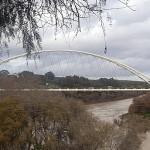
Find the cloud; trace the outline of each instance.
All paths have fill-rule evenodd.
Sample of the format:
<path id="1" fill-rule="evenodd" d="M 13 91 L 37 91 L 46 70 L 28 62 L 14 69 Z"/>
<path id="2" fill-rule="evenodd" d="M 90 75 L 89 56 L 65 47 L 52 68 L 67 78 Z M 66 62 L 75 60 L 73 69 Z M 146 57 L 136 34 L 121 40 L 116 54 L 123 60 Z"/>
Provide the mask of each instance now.
<path id="1" fill-rule="evenodd" d="M 75 49 L 94 53 L 106 56 L 113 59 L 126 64 L 146 74 L 150 74 L 149 68 L 150 64 L 150 54 L 149 50 L 150 46 L 150 32 L 149 28 L 150 24 L 150 15 L 149 17 L 150 11 L 149 7 L 150 5 L 150 0 L 134 0 L 130 5 L 135 5 L 136 11 L 133 11 L 128 8 L 119 10 L 110 10 L 109 13 L 112 18 L 112 26 L 110 26 L 108 21 L 104 20 L 105 25 L 107 48 L 108 46 L 108 51 L 106 55 L 104 53 L 104 37 L 103 32 L 101 26 L 101 22 L 96 19 L 98 18 L 92 17 L 89 19 L 82 21 L 82 27 L 81 32 L 79 32 L 77 37 L 74 38 L 75 32 L 72 28 L 69 33 L 62 34 L 61 30 L 58 30 L 56 38 L 58 39 L 55 41 L 54 28 L 45 28 L 44 31 L 40 31 L 43 36 L 43 49 Z M 10 47 L 10 57 L 24 52 L 22 48 L 21 44 L 15 45 L 16 41 L 12 41 Z M 122 4 L 119 4 L 118 1 L 110 1 L 106 7 L 112 8 L 117 7 L 122 7 Z M 89 59 L 83 62 L 85 66 L 89 66 L 90 62 L 86 61 Z M 69 61 L 69 64 L 73 67 L 73 61 Z M 55 57 L 54 61 L 56 66 L 57 59 Z M 7 56 L 5 53 L 2 59 L 6 58 Z M 42 67 L 40 72 L 45 73 Z M 67 62 L 63 62 L 65 67 Z M 49 63 L 45 62 L 45 66 Z M 79 71 L 83 67 L 79 67 Z M 93 66 L 96 65 L 96 63 L 93 63 Z M 102 67 L 103 70 L 107 67 Z M 66 59 L 63 55 L 62 58 Z M 58 71 L 55 72 L 59 74 Z M 48 71 L 48 65 L 47 68 Z"/>

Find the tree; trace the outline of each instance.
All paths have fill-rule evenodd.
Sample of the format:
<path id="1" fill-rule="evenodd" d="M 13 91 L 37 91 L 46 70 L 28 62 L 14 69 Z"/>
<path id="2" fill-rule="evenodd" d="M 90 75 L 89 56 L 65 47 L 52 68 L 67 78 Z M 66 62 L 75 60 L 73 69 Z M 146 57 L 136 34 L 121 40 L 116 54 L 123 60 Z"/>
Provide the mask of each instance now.
<path id="1" fill-rule="evenodd" d="M 73 76 L 67 76 L 63 78 L 61 78 L 56 82 L 60 87 L 65 88 L 84 88 L 82 87 L 86 88 L 84 87 L 90 87 L 90 83 L 88 79 L 89 78 L 81 77 L 83 76 L 80 77 L 75 75 Z"/>
<path id="2" fill-rule="evenodd" d="M 23 47 L 29 55 L 31 51 L 35 50 L 35 48 L 37 45 L 40 49 L 42 40 L 40 35 L 39 32 L 39 28 L 43 28 L 45 25 L 54 26 L 55 26 L 56 32 L 58 27 L 62 28 L 60 29 L 67 28 L 71 28 L 73 23 L 76 23 L 76 27 L 77 33 L 81 30 L 81 22 L 80 24 L 81 19 L 84 19 L 88 17 L 93 14 L 98 17 L 98 18 L 101 22 L 102 27 L 104 32 L 104 37 L 105 35 L 104 24 L 103 25 L 102 15 L 100 15 L 108 10 L 104 9 L 107 0 L 96 0 L 91 3 L 91 1 L 85 0 L 67 0 L 69 1 L 61 0 L 40 0 L 42 1 L 36 0 L 0 0 L 0 42 L 1 48 L 9 46 L 8 45 L 8 40 L 9 42 L 11 37 L 13 39 L 17 38 L 17 40 L 23 44 Z M 118 0 L 128 6 L 128 1 L 130 0 L 121 0 L 123 1 Z M 110 21 L 110 17 L 107 12 L 106 12 L 108 18 Z"/>
<path id="3" fill-rule="evenodd" d="M 1 76 L 6 76 L 10 73 L 6 70 L 2 70 L 1 72 L 0 70 L 0 76 L 3 75 Z"/>
<path id="4" fill-rule="evenodd" d="M 24 78 L 27 77 L 33 77 L 34 75 L 34 73 L 29 71 L 24 71 L 20 73 L 19 72 L 19 76 Z"/>
<path id="5" fill-rule="evenodd" d="M 134 98 L 133 100 L 133 104 L 130 105 L 129 110 L 130 113 L 140 113 L 146 115 L 146 113 L 149 117 L 150 115 L 150 94 L 146 94 L 148 95 L 142 95 L 144 96 Z"/>
<path id="6" fill-rule="evenodd" d="M 141 133 L 145 130 L 149 129 L 149 118 L 145 123 L 143 118 L 129 118 L 129 120 L 125 118 L 121 120 L 119 126 L 100 121 L 93 117 L 87 110 L 83 103 L 79 101 L 71 99 L 67 100 L 59 93 L 39 92 L 34 91 L 26 92 L 21 92 L 16 94 L 20 100 L 12 96 L 6 97 L 0 101 L 0 150 L 29 150 L 33 149 L 40 150 L 97 150 L 138 150 L 141 142 Z"/>
<path id="7" fill-rule="evenodd" d="M 45 77 L 47 83 L 48 81 L 48 83 L 54 79 L 55 75 L 50 71 L 50 72 L 45 73 Z"/>
<path id="8" fill-rule="evenodd" d="M 119 141 L 121 139 L 122 134 L 120 134 L 118 128 L 108 123 L 100 122 L 93 117 L 86 110 L 81 102 L 70 99 L 71 100 L 65 100 L 62 96 L 56 95 L 58 96 L 46 96 L 46 92 L 42 93 L 38 92 L 32 93 L 26 95 L 25 101 L 26 105 L 25 110 L 28 112 L 30 121 L 28 127 L 26 128 L 21 140 L 24 144 L 26 146 L 20 150 L 27 149 L 41 149 L 45 150 L 49 149 L 56 150 L 91 150 L 95 149 L 96 150 L 100 149 L 107 150 L 111 150 L 112 144 L 117 143 L 114 145 L 120 144 Z M 117 148 L 113 149 L 117 150 Z"/>
<path id="9" fill-rule="evenodd" d="M 10 148 L 15 149 L 16 149 L 15 147 L 19 141 L 19 139 L 24 130 L 24 129 L 27 125 L 27 114 L 24 109 L 24 104 L 23 102 L 16 99 L 15 97 L 9 96 L 0 101 L 0 137 L 0 149 L 6 149 L 6 150 Z"/>

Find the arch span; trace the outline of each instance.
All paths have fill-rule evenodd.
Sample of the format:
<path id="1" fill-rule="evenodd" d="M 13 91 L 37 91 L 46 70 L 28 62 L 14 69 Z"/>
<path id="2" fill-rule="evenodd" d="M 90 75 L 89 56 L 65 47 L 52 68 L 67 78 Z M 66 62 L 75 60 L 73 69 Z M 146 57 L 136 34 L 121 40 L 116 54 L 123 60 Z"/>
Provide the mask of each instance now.
<path id="1" fill-rule="evenodd" d="M 124 64 L 118 62 L 114 60 L 107 57 L 106 57 L 96 54 L 83 51 L 73 50 L 43 50 L 39 51 L 31 52 L 31 55 L 34 54 L 46 53 L 53 52 L 63 52 L 78 53 L 88 55 L 90 55 L 98 58 L 103 59 L 119 66 L 125 69 L 126 70 L 127 70 L 141 79 L 146 82 L 150 85 L 150 78 L 145 75 L 137 70 Z M 16 56 L 0 61 L 0 65 L 2 64 L 18 58 L 23 57 L 29 55 L 26 53 L 24 54 L 23 54 Z"/>

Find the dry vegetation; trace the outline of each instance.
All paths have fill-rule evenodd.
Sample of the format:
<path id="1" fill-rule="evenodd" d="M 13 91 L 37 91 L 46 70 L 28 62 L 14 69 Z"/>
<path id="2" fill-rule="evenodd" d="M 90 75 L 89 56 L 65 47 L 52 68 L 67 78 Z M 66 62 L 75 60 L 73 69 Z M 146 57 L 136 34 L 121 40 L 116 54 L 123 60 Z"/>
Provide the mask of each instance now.
<path id="1" fill-rule="evenodd" d="M 132 147 L 132 150 L 136 150 L 140 147 L 141 139 L 138 135 L 137 129 L 134 128 L 135 124 L 127 122 L 120 126 L 116 127 L 116 125 L 110 124 L 105 122 L 99 121 L 86 111 L 82 102 L 76 100 L 70 99 L 66 100 L 63 96 L 57 93 L 37 92 L 29 92 L 25 93 L 19 92 L 21 93 L 14 93 L 15 96 L 5 96 L 8 94 L 3 95 L 0 101 L 0 149 L 3 150 L 130 150 Z"/>
<path id="2" fill-rule="evenodd" d="M 129 111 L 131 113 L 138 113 L 149 116 L 150 118 L 150 94 L 149 94 L 139 97 L 133 99 L 133 104 L 130 106 Z"/>

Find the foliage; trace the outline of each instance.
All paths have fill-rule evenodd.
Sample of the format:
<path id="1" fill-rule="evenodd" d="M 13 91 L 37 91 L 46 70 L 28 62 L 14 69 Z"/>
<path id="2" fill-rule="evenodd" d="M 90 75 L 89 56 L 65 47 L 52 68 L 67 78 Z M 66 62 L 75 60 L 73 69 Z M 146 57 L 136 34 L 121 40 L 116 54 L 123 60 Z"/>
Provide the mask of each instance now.
<path id="1" fill-rule="evenodd" d="M 87 104 L 87 103 L 89 104 L 101 102 L 115 101 L 117 100 L 131 98 L 139 96 L 143 94 L 143 92 L 85 92 L 80 91 L 76 92 L 63 92 L 63 94 L 64 94 L 66 98 L 74 98 L 82 101 Z"/>
<path id="2" fill-rule="evenodd" d="M 84 77 L 80 77 L 75 75 L 73 76 L 67 76 L 63 78 L 60 78 L 60 79 L 56 81 L 56 85 L 57 84 L 62 88 L 85 88 L 86 86 L 86 88 L 90 87 L 90 83 L 89 79 L 88 79 Z"/>
<path id="3" fill-rule="evenodd" d="M 121 120 L 118 122 L 119 126 L 123 129 L 126 134 L 126 135 L 120 146 L 121 146 L 121 150 L 136 150 L 140 149 L 141 144 L 143 139 L 144 139 L 144 136 L 147 131 L 150 131 L 150 119 L 148 118 L 141 117 L 141 116 L 137 114 L 133 114 L 130 113 L 126 114 L 125 114 L 121 116 Z"/>
<path id="4" fill-rule="evenodd" d="M 35 102 L 34 100 L 31 102 L 27 104 L 26 109 L 28 111 L 31 118 L 31 125 L 33 128 L 30 127 L 28 130 L 33 130 L 31 131 L 35 133 L 34 135 L 30 135 L 30 141 L 32 141 L 31 145 L 36 148 L 43 149 L 56 149 L 61 150 L 66 149 L 64 150 L 76 149 L 80 149 L 80 142 L 82 146 L 85 150 L 87 144 L 91 147 L 93 146 L 92 142 L 90 145 L 89 140 L 94 143 L 95 139 L 94 137 L 95 131 L 94 127 L 96 122 L 86 113 L 81 103 L 80 102 L 70 101 L 65 101 L 60 97 L 56 97 L 54 98 L 49 98 L 49 100 L 44 101 L 44 103 L 41 101 Z M 89 139 L 85 139 L 86 136 L 89 136 Z M 29 141 L 28 140 L 29 138 L 25 140 Z M 89 148 L 87 149 L 91 149 L 93 148 Z M 80 136 L 80 141 L 79 139 Z"/>
<path id="5" fill-rule="evenodd" d="M 54 79 L 55 75 L 50 71 L 50 72 L 45 73 L 45 79 L 47 83 L 48 81 L 48 83 Z"/>
<path id="6" fill-rule="evenodd" d="M 97 1 L 92 4 L 86 0 L 87 1 L 80 1 L 76 0 L 70 1 L 50 0 L 52 1 L 46 0 L 39 1 L 37 0 L 29 0 L 1 0 L 0 3 L 0 42 L 1 46 L 3 46 L 7 47 L 7 44 L 6 39 L 10 40 L 10 38 L 16 38 L 20 41 L 22 38 L 23 48 L 27 51 L 25 52 L 29 53 L 36 48 L 35 47 L 34 40 L 40 48 L 41 46 L 41 38 L 39 32 L 39 28 L 44 28 L 42 27 L 46 25 L 45 24 L 56 27 L 56 30 L 59 26 L 61 28 L 65 27 L 66 28 L 71 28 L 72 22 L 77 22 L 77 33 L 80 29 L 80 21 L 82 18 L 86 18 L 91 15 L 89 14 L 95 14 L 100 17 L 102 16 L 100 15 L 103 11 L 103 7 L 106 3 L 106 0 L 101 0 Z"/>
<path id="7" fill-rule="evenodd" d="M 1 70 L 0 72 L 0 76 L 4 76 L 9 74 L 10 73 L 6 70 Z"/>
<path id="8" fill-rule="evenodd" d="M 60 77 L 56 77 L 53 72 L 49 71 L 50 72 L 45 73 L 45 75 L 39 74 L 34 74 L 33 72 L 27 71 L 23 71 L 19 73 L 11 74 L 6 70 L 2 70 L 1 72 L 0 70 L 0 88 L 43 88 L 48 88 L 44 86 L 47 84 L 45 83 L 49 83 L 48 87 L 51 88 L 107 88 L 134 88 L 148 88 L 146 83 L 138 81 L 128 81 L 118 80 L 111 78 L 101 78 L 97 80 L 94 80 L 90 79 L 80 76 L 80 77 L 76 75 L 72 76 Z M 110 96 L 115 98 L 116 94 L 112 93 L 110 93 Z"/>
<path id="9" fill-rule="evenodd" d="M 0 149 L 5 149 L 9 148 L 9 146 L 13 148 L 15 144 L 17 144 L 19 141 L 19 139 L 24 130 L 24 129 L 27 125 L 27 114 L 24 110 L 24 103 L 18 100 L 14 97 L 9 96 L 4 99 L 0 101 L 0 136 Z"/>
<path id="10" fill-rule="evenodd" d="M 13 149 L 22 150 L 29 150 L 33 149 L 48 150 L 48 149 L 55 150 L 100 150 L 118 150 L 118 149 L 122 150 L 122 143 L 124 143 L 124 139 L 128 139 L 127 132 L 125 132 L 126 128 L 119 128 L 114 125 L 105 122 L 99 121 L 86 111 L 85 106 L 81 102 L 70 99 L 66 101 L 61 95 L 55 94 L 51 94 L 44 92 L 29 92 L 27 93 L 22 93 L 22 95 L 18 94 L 18 97 L 23 101 L 17 101 L 17 103 L 13 103 L 14 101 L 10 97 L 8 101 L 7 100 L 9 98 L 5 98 L 6 100 L 0 100 L 0 106 L 4 106 L 0 110 L 0 118 L 4 120 L 3 116 L 4 114 L 6 119 L 10 116 L 14 116 L 15 113 L 19 111 L 19 112 L 15 118 L 17 122 L 7 124 L 5 127 L 0 124 L 1 133 L 5 132 L 4 128 L 9 127 L 10 134 L 7 140 L 7 146 L 3 147 L 1 144 L 1 149 L 10 150 L 15 150 Z M 8 140 L 11 136 L 16 135 L 14 139 Z M 125 141 L 128 146 L 127 149 L 129 148 L 129 141 Z M 3 101 L 7 101 L 7 104 L 8 105 L 1 105 L 5 102 Z M 18 121 L 22 126 L 18 126 Z M 5 139 L 1 138 L 0 142 Z M 16 126 L 17 126 L 17 130 L 14 130 Z M 20 130 L 19 134 L 15 134 Z"/>
<path id="11" fill-rule="evenodd" d="M 34 40 L 37 41 L 37 45 L 40 46 L 41 42 L 41 38 L 38 31 L 38 27 L 37 23 L 36 14 L 38 13 L 36 7 L 37 9 L 37 2 L 33 1 L 34 0 L 29 1 L 29 0 L 28 1 L 22 0 L 24 1 L 18 0 L 0 0 L 0 24 L 0 42 L 1 46 L 3 46 L 7 47 L 7 39 L 9 42 L 11 37 L 13 39 L 17 37 L 18 41 L 22 38 L 23 47 L 28 53 L 35 49 Z"/>
<path id="12" fill-rule="evenodd" d="M 0 0 L 0 42 L 1 48 L 8 47 L 8 42 L 12 39 L 17 39 L 17 42 L 22 42 L 23 46 L 28 55 L 38 46 L 40 49 L 42 40 L 39 33 L 39 29 L 45 26 L 51 26 L 49 27 L 55 26 L 55 32 L 57 32 L 58 27 L 62 29 L 64 28 L 68 29 L 72 28 L 75 23 L 76 25 L 76 34 L 81 30 L 81 20 L 90 17 L 91 15 L 95 15 L 101 21 L 101 25 L 104 33 L 105 38 L 105 30 L 103 21 L 102 17 L 102 13 L 106 14 L 108 21 L 111 21 L 111 18 L 104 7 L 106 4 L 106 0 L 98 0 L 93 1 L 83 0 L 42 0 L 41 1 L 37 0 Z M 128 5 L 129 0 L 118 1 L 122 3 L 127 7 L 130 8 Z M 105 51 L 107 48 L 105 44 Z"/>
<path id="13" fill-rule="evenodd" d="M 93 87 L 98 88 L 108 88 L 109 86 L 113 88 L 117 88 L 121 86 L 120 85 L 119 80 L 116 80 L 112 78 L 107 79 L 109 78 L 101 78 L 97 80 L 91 80 L 90 82 Z"/>
<path id="14" fill-rule="evenodd" d="M 119 80 L 120 87 L 123 88 L 136 88 L 134 87 L 139 88 L 149 88 L 149 85 L 145 82 L 141 81 L 137 81 L 125 80 Z"/>
<path id="15" fill-rule="evenodd" d="M 122 150 L 136 150 L 140 149 L 140 146 L 142 142 L 142 137 L 139 136 L 139 128 L 137 128 L 137 122 L 136 122 L 132 120 L 126 120 L 122 126 L 123 126 L 125 134 L 124 138 L 125 139 L 121 141 L 120 148 Z"/>
<path id="16" fill-rule="evenodd" d="M 23 78 L 27 77 L 30 77 L 34 76 L 34 73 L 29 71 L 23 71 L 20 73 L 19 74 L 20 77 L 25 77 Z"/>
<path id="17" fill-rule="evenodd" d="M 129 112 L 132 113 L 142 113 L 143 114 L 150 113 L 150 94 L 146 94 L 148 95 L 142 95 L 144 96 L 138 97 L 133 99 L 133 103 L 129 108 Z"/>
<path id="18" fill-rule="evenodd" d="M 21 89 L 30 88 L 28 89 L 37 88 L 42 88 L 42 82 L 40 76 L 32 75 L 32 73 L 30 74 L 19 74 L 18 76 L 18 74 L 6 76 L 0 76 L 0 88 L 3 89 Z"/>

